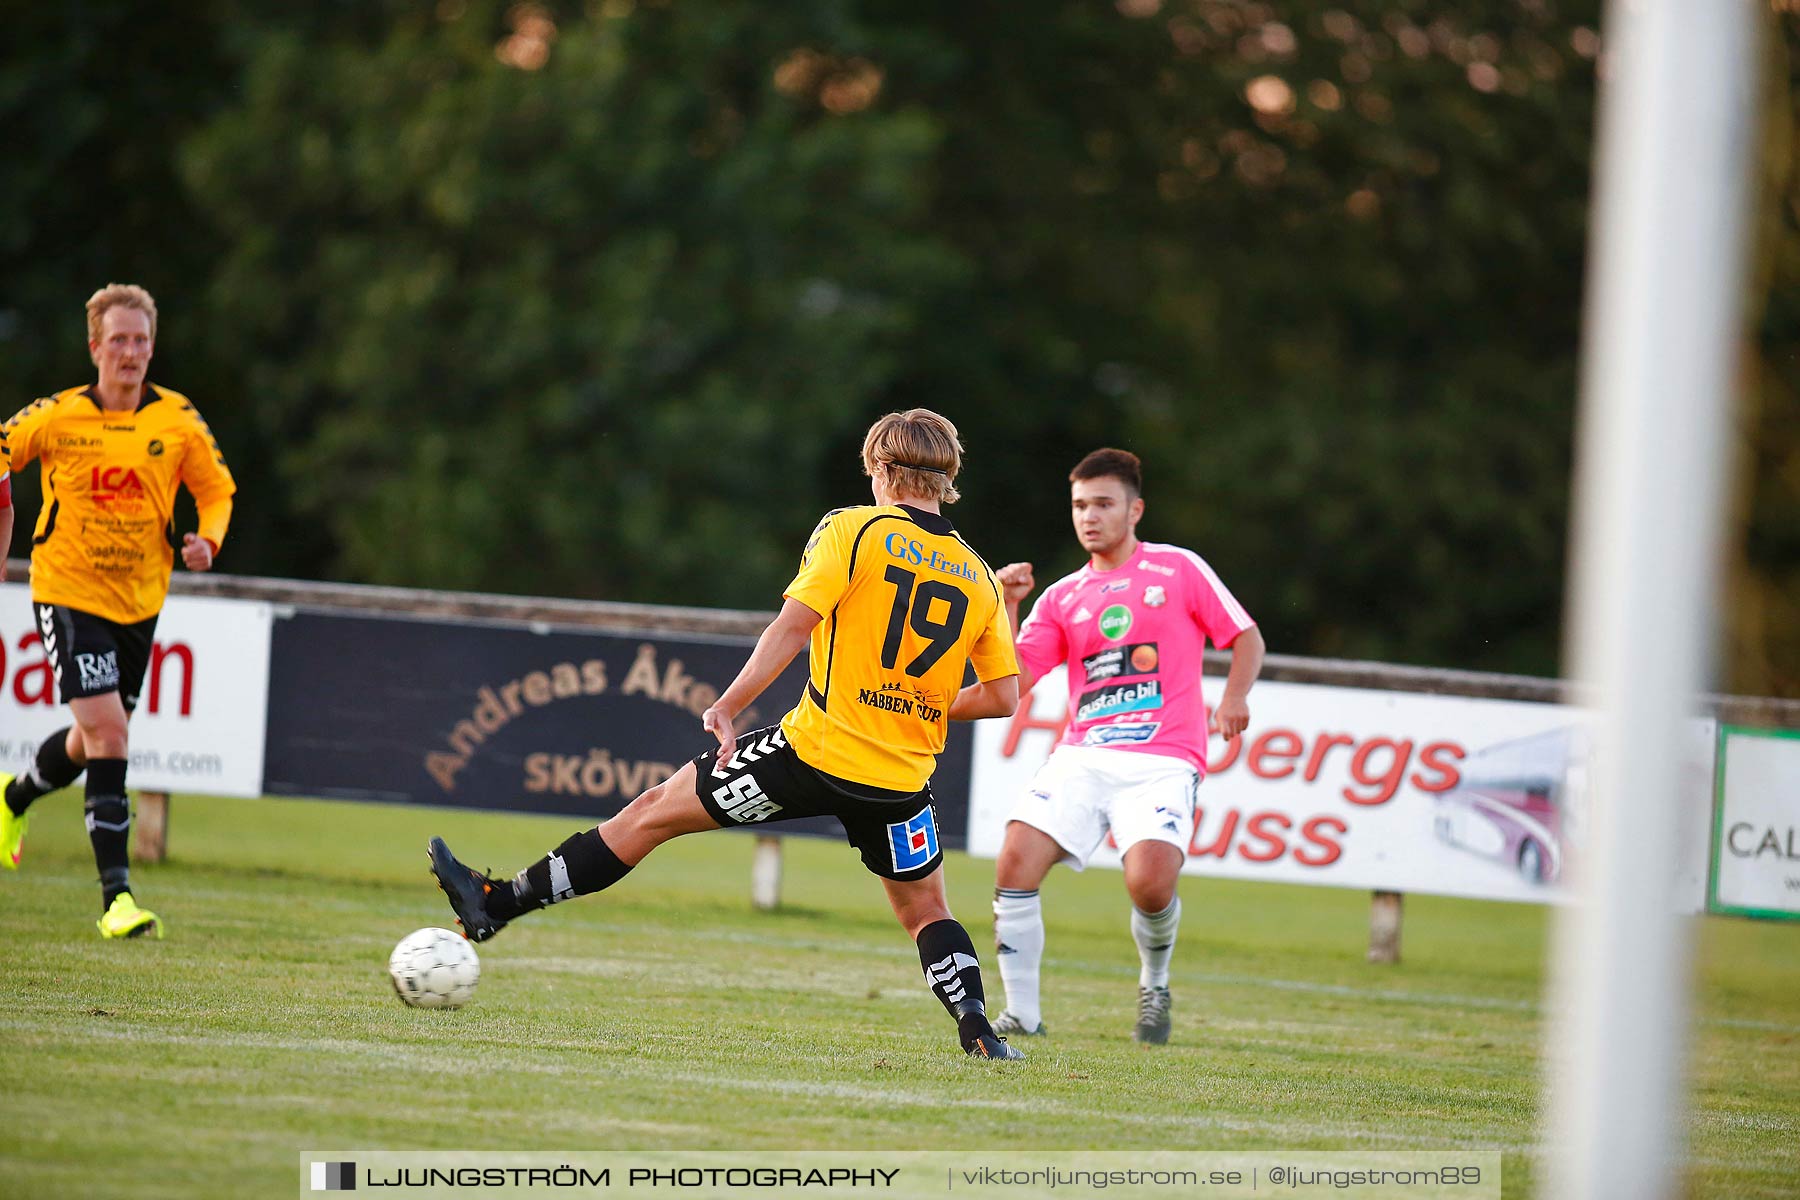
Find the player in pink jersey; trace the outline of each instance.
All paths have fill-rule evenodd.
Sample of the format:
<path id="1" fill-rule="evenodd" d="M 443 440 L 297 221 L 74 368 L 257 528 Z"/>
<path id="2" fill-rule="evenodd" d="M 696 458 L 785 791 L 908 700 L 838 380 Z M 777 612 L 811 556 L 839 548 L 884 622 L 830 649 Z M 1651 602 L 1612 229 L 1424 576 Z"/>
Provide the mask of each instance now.
<path id="1" fill-rule="evenodd" d="M 1022 691 L 1058 664 L 1067 666 L 1069 721 L 1064 736 L 1011 814 L 997 864 L 995 943 L 1008 1006 L 994 1024 L 1001 1033 L 1040 1034 L 1039 973 L 1045 938 L 1038 888 L 1053 865 L 1064 860 L 1080 871 L 1110 830 L 1123 857 L 1125 883 L 1133 905 L 1130 924 L 1141 962 L 1136 1040 L 1166 1043 L 1170 1029 L 1169 966 L 1180 918 L 1177 884 L 1193 833 L 1196 790 L 1205 771 L 1208 731 L 1235 738 L 1249 726 L 1247 695 L 1261 668 L 1265 645 L 1255 623 L 1202 558 L 1177 546 L 1138 541 L 1135 530 L 1144 510 L 1139 459 L 1125 450 L 1100 449 L 1086 456 L 1070 473 L 1073 525 L 1090 562 L 1046 589 L 1021 629 L 1017 607 L 1034 586 L 1031 563 L 1013 563 L 996 572 L 1017 637 Z M 1207 641 L 1233 652 L 1225 690 L 1210 722 L 1201 690 L 1202 655 Z"/>

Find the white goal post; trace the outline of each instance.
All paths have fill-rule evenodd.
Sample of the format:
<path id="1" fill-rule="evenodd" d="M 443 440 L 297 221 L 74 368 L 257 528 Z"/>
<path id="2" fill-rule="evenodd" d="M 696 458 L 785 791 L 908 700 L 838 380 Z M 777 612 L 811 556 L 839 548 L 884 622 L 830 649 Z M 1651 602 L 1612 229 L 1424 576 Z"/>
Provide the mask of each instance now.
<path id="1" fill-rule="evenodd" d="M 1679 730 L 1701 691 L 1717 634 L 1713 621 L 1722 559 L 1723 468 L 1741 337 L 1748 193 L 1756 136 L 1758 0 L 1610 0 L 1606 10 L 1577 459 L 1567 656 L 1575 678 L 1594 688 L 1598 711 L 1593 823 L 1580 880 L 1583 900 L 1564 911 L 1557 924 L 1545 1145 L 1550 1155 L 1549 1196 L 1657 1199 L 1675 1195 L 1682 1146 L 1689 957 L 1684 922 L 1674 916 L 1668 890 L 1675 849 Z"/>

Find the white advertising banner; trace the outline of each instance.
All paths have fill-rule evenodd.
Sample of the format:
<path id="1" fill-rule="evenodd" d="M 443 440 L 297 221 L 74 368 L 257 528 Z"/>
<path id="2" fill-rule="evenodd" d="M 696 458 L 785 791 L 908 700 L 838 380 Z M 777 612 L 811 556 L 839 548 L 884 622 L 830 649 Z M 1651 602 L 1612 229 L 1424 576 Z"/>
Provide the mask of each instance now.
<path id="1" fill-rule="evenodd" d="M 1800 918 L 1800 734 L 1726 728 L 1720 742 L 1719 801 L 1713 884 L 1714 911 L 1751 915 Z"/>
<path id="2" fill-rule="evenodd" d="M 149 669 L 130 728 L 129 787 L 139 790 L 257 796 L 262 788 L 272 612 L 269 605 L 259 602 L 172 596 L 158 621 Z M 0 770 L 16 772 L 30 764 L 38 744 L 52 732 L 71 723 L 69 710 L 59 702 L 54 678 L 42 646 L 26 585 L 0 585 Z"/>
<path id="3" fill-rule="evenodd" d="M 1193 874 L 1516 901 L 1561 901 L 1571 862 L 1578 859 L 1586 831 L 1590 785 L 1588 739 L 1581 711 L 1558 705 L 1263 681 L 1251 693 L 1252 728 L 1231 744 L 1214 737 L 1186 869 Z M 1066 691 L 1060 667 L 1037 684 L 1013 718 L 981 721 L 976 728 L 968 848 L 976 856 L 996 856 L 1009 813 L 1055 745 L 1065 721 Z M 1682 848 L 1676 890 L 1681 912 L 1705 910 L 1716 722 L 1696 720 L 1689 729 L 1690 759 L 1683 771 Z M 1109 838 L 1091 862 L 1117 867 L 1119 857 Z M 1206 680 L 1208 704 L 1216 703 L 1223 680 Z"/>

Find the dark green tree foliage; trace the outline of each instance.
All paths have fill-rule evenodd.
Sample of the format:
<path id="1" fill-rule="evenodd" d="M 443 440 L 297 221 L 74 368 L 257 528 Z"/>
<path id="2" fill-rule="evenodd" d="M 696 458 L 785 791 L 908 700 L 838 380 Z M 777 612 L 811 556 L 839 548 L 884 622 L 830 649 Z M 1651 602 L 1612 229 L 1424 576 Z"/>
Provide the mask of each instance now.
<path id="1" fill-rule="evenodd" d="M 1018 396 L 964 423 L 998 471 L 968 488 L 976 513 L 1003 495 L 1057 508 L 1064 470 L 1085 450 L 1109 440 L 1140 452 L 1148 463 L 1146 536 L 1191 544 L 1210 558 L 1261 619 L 1278 650 L 1553 672 L 1557 649 L 1591 115 L 1594 5 L 1410 2 L 1246 4 L 1223 0 L 1123 0 L 1117 5 L 1021 6 L 979 21 L 961 4 L 928 16 L 958 50 L 951 63 L 912 82 L 948 127 L 938 180 L 938 224 L 981 268 L 908 395 L 952 394 L 967 380 L 979 396 Z M 1080 562 L 1063 523 L 1031 521 L 1018 552 L 1060 571 Z M 1031 403 L 1038 419 L 1021 429 L 1019 403 Z"/>
<path id="2" fill-rule="evenodd" d="M 1727 684 L 1732 690 L 1763 695 L 1800 696 L 1800 144 L 1800 74 L 1800 21 L 1789 16 L 1767 42 L 1761 187 L 1756 208 L 1756 245 L 1748 301 L 1761 355 L 1747 354 L 1735 483 L 1738 516 L 1747 534 L 1734 550 L 1727 622 Z"/>
<path id="3" fill-rule="evenodd" d="M 398 18 L 383 38 L 311 40 L 278 30 L 258 41 L 244 69 L 245 97 L 188 146 L 185 175 L 232 246 L 215 277 L 212 319 L 248 368 L 258 436 L 273 442 L 290 501 L 329 530 L 333 573 L 357 579 L 715 604 L 768 604 L 813 520 L 831 504 L 821 465 L 886 388 L 931 296 L 956 281 L 961 265 L 923 226 L 936 132 L 924 114 L 903 108 L 846 121 L 778 89 L 771 73 L 795 47 L 833 32 L 818 13 L 672 6 L 632 16 L 583 18 L 476 6 Z"/>
<path id="4" fill-rule="evenodd" d="M 247 486 L 232 570 L 693 604 L 768 606 L 819 512 L 866 496 L 855 452 L 873 415 L 922 403 L 952 415 L 970 447 L 958 522 L 992 559 L 1033 558 L 1044 581 L 1080 562 L 1067 525 L 1065 472 L 1086 449 L 1121 443 L 1146 457 L 1150 508 L 1142 533 L 1205 553 L 1260 619 L 1274 650 L 1553 673 L 1557 663 L 1599 0 L 1117 0 L 1117 4 L 796 3 L 327 3 L 283 13 L 223 1 L 170 18 L 160 77 L 113 76 L 103 23 L 78 5 L 34 8 L 39 55 L 0 58 L 0 112 L 34 131 L 22 186 L 0 190 L 7 312 L 0 312 L 0 365 L 39 392 L 83 371 L 76 306 L 104 278 L 139 278 L 161 296 L 169 319 L 157 374 L 200 395 Z M 1757 428 L 1787 442 L 1757 451 L 1751 565 L 1776 613 L 1794 568 L 1776 480 L 1793 452 L 1795 306 L 1772 299 L 1761 316 L 1765 403 Z M 1766 295 L 1792 285 L 1792 172 L 1771 187 L 1788 202 L 1767 245 Z M 136 113 L 130 150 L 93 130 Z M 108 172 L 108 194 L 68 185 L 94 168 Z"/>
<path id="5" fill-rule="evenodd" d="M 0 288 L 0 421 L 36 397 L 92 379 L 82 305 L 92 292 L 109 281 L 139 282 L 150 288 L 166 311 L 192 311 L 207 285 L 208 270 L 219 245 L 174 171 L 176 149 L 230 93 L 230 77 L 222 67 L 220 16 L 211 6 L 124 3 L 8 6 L 0 51 Z M 160 340 L 154 379 L 177 379 L 202 400 L 232 377 L 228 367 L 208 352 L 205 329 L 177 321 Z M 25 554 L 40 488 L 35 469 L 13 482 L 22 517 L 15 538 L 16 553 Z M 254 458 L 246 446 L 233 459 Z"/>

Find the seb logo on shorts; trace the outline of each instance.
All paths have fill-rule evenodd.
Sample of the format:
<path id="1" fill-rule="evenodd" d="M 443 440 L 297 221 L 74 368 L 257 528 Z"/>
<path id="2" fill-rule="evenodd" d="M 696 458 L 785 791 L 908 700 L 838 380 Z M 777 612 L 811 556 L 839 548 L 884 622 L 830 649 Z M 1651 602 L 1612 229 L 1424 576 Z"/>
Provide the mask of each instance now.
<path id="1" fill-rule="evenodd" d="M 110 467 L 94 466 L 91 471 L 90 494 L 92 499 L 103 502 L 107 501 L 141 499 L 146 495 L 146 490 L 134 469 L 127 467 Z"/>
<path id="2" fill-rule="evenodd" d="M 727 816 L 739 824 L 758 823 L 781 811 L 781 806 L 769 799 L 754 777 L 745 774 L 713 792 L 713 798 Z"/>
<path id="3" fill-rule="evenodd" d="M 1109 686 L 1085 692 L 1081 695 L 1075 716 L 1075 721 L 1084 722 L 1118 714 L 1161 708 L 1163 701 L 1159 681 L 1147 680 L 1136 683 Z"/>

